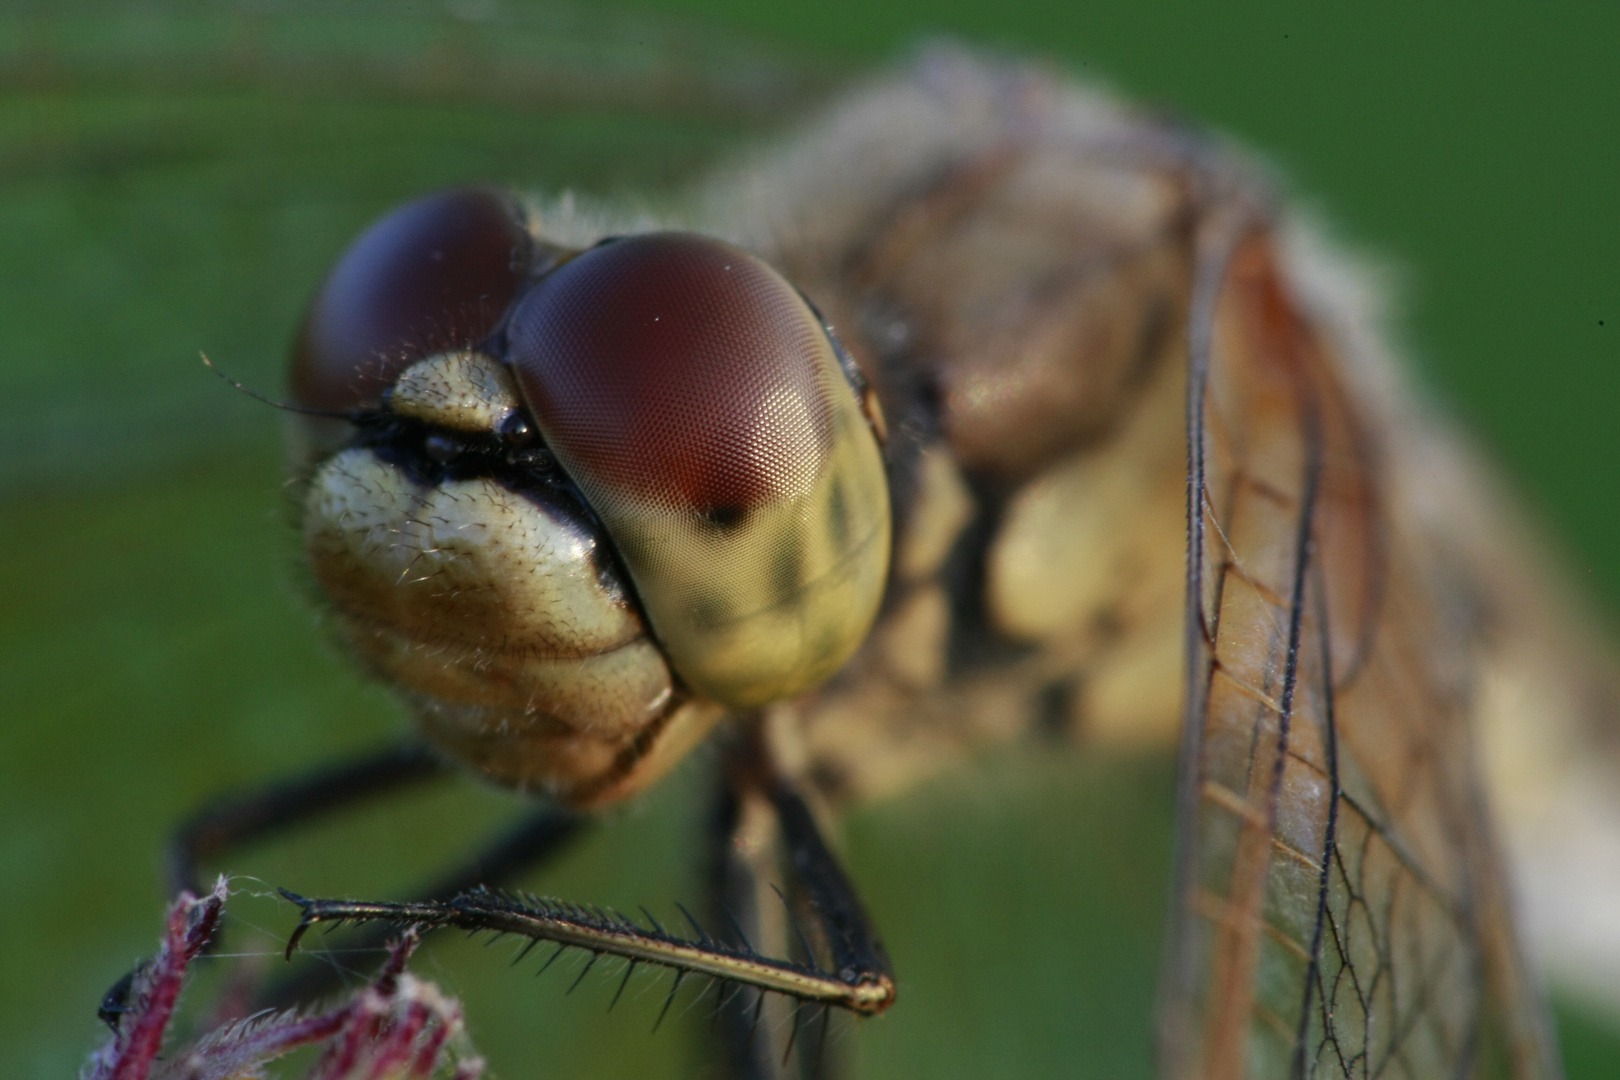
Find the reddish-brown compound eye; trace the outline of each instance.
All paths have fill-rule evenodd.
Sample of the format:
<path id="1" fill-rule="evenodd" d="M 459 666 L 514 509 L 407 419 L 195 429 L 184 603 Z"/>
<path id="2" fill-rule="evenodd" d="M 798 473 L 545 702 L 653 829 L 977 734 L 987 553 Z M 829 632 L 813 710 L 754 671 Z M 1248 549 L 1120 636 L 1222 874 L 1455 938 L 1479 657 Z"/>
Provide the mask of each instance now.
<path id="1" fill-rule="evenodd" d="M 686 234 L 650 234 L 616 240 L 587 251 L 543 279 L 518 305 L 508 326 L 509 360 L 522 393 L 555 456 L 596 510 L 627 566 L 667 656 L 689 686 L 728 705 L 752 706 L 800 692 L 831 674 L 864 638 L 881 596 L 889 548 L 889 503 L 879 450 L 828 336 L 812 309 L 780 275 L 751 255 L 714 239 Z"/>
<path id="2" fill-rule="evenodd" d="M 512 301 L 527 274 L 534 246 L 520 206 L 512 196 L 494 189 L 472 188 L 447 191 L 408 203 L 376 222 L 344 253 L 315 296 L 296 339 L 290 380 L 292 397 L 300 405 L 343 412 L 375 406 L 381 394 L 406 366 L 430 354 L 474 345 L 491 332 Z"/>
<path id="3" fill-rule="evenodd" d="M 588 251 L 545 279 L 519 306 L 510 329 L 511 359 L 521 386 L 548 437 L 567 445 L 570 458 L 591 484 L 664 505 L 723 518 L 743 515 L 752 505 L 804 489 L 828 455 L 830 437 L 827 396 L 818 389 L 827 337 L 802 299 L 771 269 L 745 253 L 710 238 L 684 234 L 652 234 L 616 240 Z"/>

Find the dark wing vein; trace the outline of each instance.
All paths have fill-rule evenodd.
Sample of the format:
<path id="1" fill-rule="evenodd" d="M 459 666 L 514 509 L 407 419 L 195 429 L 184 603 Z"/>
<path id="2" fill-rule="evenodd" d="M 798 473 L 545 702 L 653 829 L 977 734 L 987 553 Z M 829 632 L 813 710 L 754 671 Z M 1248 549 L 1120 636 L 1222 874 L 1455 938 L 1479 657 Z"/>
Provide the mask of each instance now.
<path id="1" fill-rule="evenodd" d="M 1322 983 L 1321 949 L 1329 917 L 1328 896 L 1335 856 L 1339 806 L 1342 796 L 1338 775 L 1336 723 L 1334 713 L 1334 682 L 1329 641 L 1327 634 L 1326 596 L 1318 567 L 1314 572 L 1318 584 L 1315 593 L 1318 649 L 1324 680 L 1323 710 L 1327 775 L 1331 789 L 1321 851 L 1316 917 L 1312 933 L 1305 984 L 1305 995 L 1298 1028 L 1293 1070 L 1294 1076 L 1305 1076 L 1308 1071 L 1309 1036 L 1308 1025 L 1312 1015 L 1313 998 L 1323 1011 L 1318 1013 L 1318 1021 L 1325 1025 L 1329 1019 L 1325 1011 L 1328 995 Z M 1349 1068 L 1335 1048 L 1337 1060 L 1345 1071 Z"/>
<path id="2" fill-rule="evenodd" d="M 1161 1071 L 1174 1078 L 1543 1076 L 1557 1069 L 1535 1021 L 1536 999 L 1519 966 L 1498 866 L 1471 765 L 1468 721 L 1470 648 L 1441 607 L 1421 543 L 1385 505 L 1376 450 L 1323 334 L 1304 317 L 1282 279 L 1271 238 L 1254 217 L 1214 218 L 1201 242 L 1189 325 L 1187 710 L 1179 777 L 1176 894 L 1161 1004 Z"/>

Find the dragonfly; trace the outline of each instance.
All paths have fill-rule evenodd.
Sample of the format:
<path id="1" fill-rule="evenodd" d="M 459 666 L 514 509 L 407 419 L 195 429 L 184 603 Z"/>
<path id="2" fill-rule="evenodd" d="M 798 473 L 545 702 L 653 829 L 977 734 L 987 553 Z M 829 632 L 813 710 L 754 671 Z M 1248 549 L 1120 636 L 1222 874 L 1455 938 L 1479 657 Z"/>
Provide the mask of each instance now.
<path id="1" fill-rule="evenodd" d="M 540 809 L 417 900 L 367 902 L 290 896 L 310 925 L 348 921 L 492 931 L 622 961 L 626 985 L 640 967 L 713 982 L 735 1076 L 819 1075 L 825 1061 L 799 1017 L 904 1008 L 882 940 L 827 834 L 845 810 L 911 788 L 964 758 L 1016 739 L 1178 743 L 1177 850 L 1158 1014 L 1158 1066 L 1163 1077 L 1555 1077 L 1560 1070 L 1538 981 L 1527 960 L 1493 803 L 1536 784 L 1500 781 L 1500 746 L 1544 783 L 1614 714 L 1614 668 L 1526 549 L 1515 520 L 1459 441 L 1424 414 L 1379 335 L 1373 302 L 1352 268 L 1291 212 L 1259 166 L 1208 135 L 1041 71 L 941 48 L 845 99 L 784 144 L 718 176 L 675 221 L 473 187 L 429 195 L 388 215 L 355 242 L 318 290 L 296 340 L 290 383 L 301 431 L 293 462 L 305 554 L 341 635 L 364 668 L 397 688 L 419 738 L 201 811 L 178 831 L 170 862 L 179 885 L 240 842 L 457 767 L 536 796 Z M 498 889 L 561 848 L 589 815 L 645 792 L 700 744 L 720 755 L 709 908 L 682 927 Z M 764 1009 L 787 1011 L 792 1028 L 759 1023 Z"/>

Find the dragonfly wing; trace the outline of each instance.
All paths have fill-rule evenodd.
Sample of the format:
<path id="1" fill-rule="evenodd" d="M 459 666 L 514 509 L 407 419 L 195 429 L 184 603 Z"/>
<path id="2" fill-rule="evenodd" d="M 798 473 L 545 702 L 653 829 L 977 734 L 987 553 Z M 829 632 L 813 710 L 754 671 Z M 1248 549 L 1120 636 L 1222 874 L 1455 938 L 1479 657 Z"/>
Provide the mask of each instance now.
<path id="1" fill-rule="evenodd" d="M 1384 462 L 1345 382 L 1332 349 L 1290 294 L 1269 232 L 1231 229 L 1231 241 L 1207 244 L 1194 289 L 1189 396 L 1188 690 L 1180 776 L 1178 882 L 1161 1009 L 1161 1070 L 1169 1077 L 1538 1077 L 1558 1073 L 1538 996 L 1521 963 L 1471 747 L 1469 638 L 1418 538 L 1406 534 L 1380 480 Z"/>

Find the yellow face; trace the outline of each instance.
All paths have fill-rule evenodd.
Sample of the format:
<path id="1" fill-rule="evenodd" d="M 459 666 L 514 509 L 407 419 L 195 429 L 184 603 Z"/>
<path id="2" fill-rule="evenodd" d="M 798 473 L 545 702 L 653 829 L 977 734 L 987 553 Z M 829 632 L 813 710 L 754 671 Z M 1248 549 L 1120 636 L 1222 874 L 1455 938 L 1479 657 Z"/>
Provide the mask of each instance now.
<path id="1" fill-rule="evenodd" d="M 541 789 L 578 806 L 607 803 L 651 783 L 730 710 L 758 707 L 809 690 L 834 673 L 865 639 L 885 589 L 891 544 L 887 482 L 859 376 L 810 307 L 779 275 L 746 253 L 700 236 L 661 233 L 616 240 L 577 254 L 535 243 L 516 204 L 494 192 L 460 190 L 397 210 L 358 241 L 322 287 L 301 335 L 292 381 L 301 404 L 347 415 L 347 427 L 321 433 L 304 501 L 305 548 L 346 639 L 365 663 L 404 692 L 426 733 L 448 752 L 504 784 Z"/>

